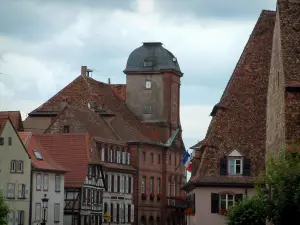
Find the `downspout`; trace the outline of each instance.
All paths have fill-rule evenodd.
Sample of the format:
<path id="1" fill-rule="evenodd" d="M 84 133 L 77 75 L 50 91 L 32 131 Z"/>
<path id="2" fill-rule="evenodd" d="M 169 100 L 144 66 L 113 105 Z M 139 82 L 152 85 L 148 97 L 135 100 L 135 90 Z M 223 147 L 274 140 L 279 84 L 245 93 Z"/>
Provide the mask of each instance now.
<path id="1" fill-rule="evenodd" d="M 32 202 L 33 194 L 32 196 L 33 184 L 33 170 L 31 166 L 30 179 L 30 195 L 29 210 L 29 225 L 31 225 L 32 215 Z"/>

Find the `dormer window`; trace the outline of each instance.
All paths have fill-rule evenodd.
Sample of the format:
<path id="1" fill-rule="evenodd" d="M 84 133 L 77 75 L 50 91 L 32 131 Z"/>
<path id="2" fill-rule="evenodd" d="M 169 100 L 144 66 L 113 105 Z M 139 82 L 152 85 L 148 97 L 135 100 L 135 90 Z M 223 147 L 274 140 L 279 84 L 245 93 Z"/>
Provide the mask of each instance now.
<path id="1" fill-rule="evenodd" d="M 150 80 L 146 80 L 145 85 L 146 90 L 147 89 L 151 89 L 151 81 Z"/>
<path id="2" fill-rule="evenodd" d="M 144 61 L 144 67 L 153 67 L 155 63 L 155 58 L 146 58 Z"/>
<path id="3" fill-rule="evenodd" d="M 220 175 L 239 175 L 250 176 L 251 174 L 251 160 L 247 158 L 246 158 L 242 155 L 236 150 L 233 150 L 230 154 L 220 160 Z"/>

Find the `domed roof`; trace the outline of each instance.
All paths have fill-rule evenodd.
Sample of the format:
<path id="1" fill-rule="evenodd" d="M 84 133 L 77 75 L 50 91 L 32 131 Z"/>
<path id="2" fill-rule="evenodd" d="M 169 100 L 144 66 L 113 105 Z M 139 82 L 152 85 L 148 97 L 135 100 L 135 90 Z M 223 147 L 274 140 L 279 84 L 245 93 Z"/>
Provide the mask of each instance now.
<path id="1" fill-rule="evenodd" d="M 174 70 L 182 74 L 177 60 L 175 56 L 169 51 L 163 47 L 161 42 L 144 42 L 142 46 L 136 49 L 129 55 L 124 73 L 135 72 L 157 72 L 163 70 Z"/>

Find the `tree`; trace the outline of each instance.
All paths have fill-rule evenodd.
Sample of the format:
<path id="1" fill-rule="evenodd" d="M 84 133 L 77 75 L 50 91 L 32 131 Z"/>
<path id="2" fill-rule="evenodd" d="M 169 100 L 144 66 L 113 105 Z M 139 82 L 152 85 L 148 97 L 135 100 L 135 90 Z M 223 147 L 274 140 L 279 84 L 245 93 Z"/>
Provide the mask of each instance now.
<path id="1" fill-rule="evenodd" d="M 2 192 L 0 190 L 0 225 L 7 225 L 7 217 L 10 211 L 9 212 L 9 208 L 7 204 L 4 199 Z"/>
<path id="2" fill-rule="evenodd" d="M 265 198 L 261 198 L 260 196 L 255 196 L 251 198 L 246 198 L 236 204 L 229 210 L 228 215 L 228 225 L 265 225 L 266 223 L 266 214 L 265 205 L 266 203 Z"/>

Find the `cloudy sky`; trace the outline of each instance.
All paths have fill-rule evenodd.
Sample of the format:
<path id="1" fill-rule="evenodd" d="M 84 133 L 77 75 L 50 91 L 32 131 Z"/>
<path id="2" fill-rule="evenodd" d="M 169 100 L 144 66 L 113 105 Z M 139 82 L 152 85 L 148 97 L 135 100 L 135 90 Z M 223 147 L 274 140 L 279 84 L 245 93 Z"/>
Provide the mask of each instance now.
<path id="1" fill-rule="evenodd" d="M 1 0 L 0 7 L 0 110 L 20 110 L 23 117 L 50 97 L 79 75 L 81 65 L 86 65 L 94 70 L 93 77 L 104 82 L 111 78 L 112 83 L 125 83 L 125 76 L 122 71 L 125 67 L 127 58 L 131 51 L 140 46 L 143 41 L 159 41 L 177 57 L 181 68 L 184 73 L 181 89 L 181 117 L 186 147 L 190 147 L 203 138 L 210 120 L 209 114 L 212 108 L 218 101 L 262 9 L 275 10 L 275 0 L 155 0 L 24 0 Z"/>

